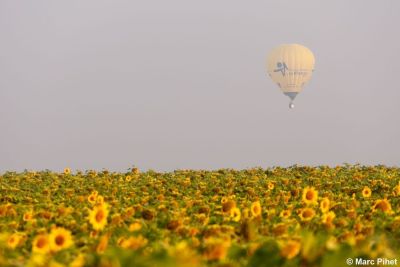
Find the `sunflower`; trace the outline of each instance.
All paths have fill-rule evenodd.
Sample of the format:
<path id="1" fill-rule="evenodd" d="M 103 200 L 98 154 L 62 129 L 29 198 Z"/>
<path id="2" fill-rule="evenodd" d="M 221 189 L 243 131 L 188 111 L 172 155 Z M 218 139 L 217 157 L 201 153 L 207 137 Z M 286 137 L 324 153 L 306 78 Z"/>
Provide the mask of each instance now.
<path id="1" fill-rule="evenodd" d="M 336 216 L 336 215 L 333 211 L 329 211 L 329 212 L 323 214 L 321 219 L 323 224 L 327 225 L 331 225 L 333 221 Z"/>
<path id="2" fill-rule="evenodd" d="M 270 182 L 269 182 L 267 186 L 269 190 L 273 190 L 275 186 L 274 187 L 274 183 Z"/>
<path id="3" fill-rule="evenodd" d="M 291 215 L 291 211 L 289 210 L 283 210 L 281 211 L 279 216 L 284 219 L 286 219 L 290 217 Z"/>
<path id="4" fill-rule="evenodd" d="M 45 234 L 40 234 L 35 237 L 32 243 L 32 252 L 36 253 L 45 254 L 50 250 L 49 244 L 49 240 L 47 235 Z"/>
<path id="5" fill-rule="evenodd" d="M 251 207 L 250 210 L 253 217 L 257 217 L 261 215 L 261 206 L 259 201 L 258 201 L 251 203 Z"/>
<path id="6" fill-rule="evenodd" d="M 222 210 L 224 213 L 228 213 L 234 208 L 236 208 L 236 204 L 233 200 L 230 200 L 226 201 L 225 204 L 224 202 L 222 206 Z"/>
<path id="7" fill-rule="evenodd" d="M 236 208 L 232 208 L 230 211 L 230 215 L 233 221 L 237 222 L 240 221 L 241 217 L 241 214 L 240 209 L 235 207 Z"/>
<path id="8" fill-rule="evenodd" d="M 293 240 L 289 240 L 281 249 L 280 252 L 281 256 L 288 259 L 291 259 L 298 255 L 300 251 L 301 245 L 301 243 L 297 241 Z"/>
<path id="9" fill-rule="evenodd" d="M 58 251 L 71 247 L 73 244 L 72 236 L 70 231 L 61 227 L 57 227 L 52 229 L 49 235 L 49 243 L 51 251 L 57 252 Z"/>
<path id="10" fill-rule="evenodd" d="M 97 230 L 101 230 L 106 226 L 107 222 L 107 218 L 109 213 L 108 206 L 106 203 L 101 204 L 103 205 L 97 205 L 90 211 L 89 216 L 89 221 L 94 229 Z"/>
<path id="11" fill-rule="evenodd" d="M 33 219 L 33 212 L 31 211 L 27 211 L 29 212 L 25 212 L 23 216 L 23 221 L 29 222 L 30 221 Z"/>
<path id="12" fill-rule="evenodd" d="M 89 203 L 91 204 L 95 204 L 97 199 L 97 191 L 96 193 L 92 192 L 88 197 L 88 199 L 87 197 Z"/>
<path id="13" fill-rule="evenodd" d="M 392 212 L 392 210 L 390 202 L 386 199 L 380 199 L 376 201 L 372 208 L 373 211 L 381 210 L 382 212 L 391 214 Z"/>
<path id="14" fill-rule="evenodd" d="M 156 215 L 154 210 L 150 209 L 144 209 L 142 212 L 142 218 L 149 221 L 153 220 Z"/>
<path id="15" fill-rule="evenodd" d="M 132 168 L 131 172 L 136 175 L 140 174 L 140 170 L 136 167 L 135 167 L 133 168 Z"/>
<path id="16" fill-rule="evenodd" d="M 64 168 L 64 171 L 63 171 L 65 175 L 67 175 L 71 174 L 71 169 L 69 168 Z"/>
<path id="17" fill-rule="evenodd" d="M 182 220 L 178 219 L 173 219 L 171 220 L 167 223 L 166 228 L 171 231 L 175 231 L 179 229 L 180 229 L 180 228 L 182 224 Z"/>
<path id="18" fill-rule="evenodd" d="M 311 208 L 305 208 L 301 210 L 299 215 L 301 220 L 304 221 L 310 221 L 315 215 L 315 210 Z"/>
<path id="19" fill-rule="evenodd" d="M 314 187 L 307 187 L 303 189 L 302 199 L 304 203 L 308 205 L 313 204 L 317 204 L 318 194 Z"/>
<path id="20" fill-rule="evenodd" d="M 127 219 L 131 217 L 135 214 L 135 208 L 131 207 L 127 207 L 124 211 L 123 215 L 125 219 Z"/>
<path id="21" fill-rule="evenodd" d="M 10 235 L 7 240 L 7 247 L 11 249 L 15 249 L 18 245 L 19 246 L 22 240 L 22 235 L 18 233 L 14 233 Z"/>
<path id="22" fill-rule="evenodd" d="M 365 186 L 362 191 L 362 195 L 364 198 L 368 198 L 371 197 L 372 192 L 370 188 L 367 186 Z"/>
<path id="23" fill-rule="evenodd" d="M 325 213 L 329 211 L 330 207 L 330 202 L 329 198 L 323 198 L 320 203 L 320 209 L 322 213 Z"/>

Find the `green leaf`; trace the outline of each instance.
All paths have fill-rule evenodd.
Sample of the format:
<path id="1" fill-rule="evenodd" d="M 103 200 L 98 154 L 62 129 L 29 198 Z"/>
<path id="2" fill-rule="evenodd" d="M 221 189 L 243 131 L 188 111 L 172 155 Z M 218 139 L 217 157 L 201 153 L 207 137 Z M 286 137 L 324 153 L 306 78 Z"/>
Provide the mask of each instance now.
<path id="1" fill-rule="evenodd" d="M 273 267 L 282 266 L 284 262 L 284 260 L 280 255 L 280 251 L 278 247 L 277 243 L 271 240 L 263 244 L 260 248 L 256 250 L 254 254 L 250 260 L 248 266 L 251 267 Z"/>

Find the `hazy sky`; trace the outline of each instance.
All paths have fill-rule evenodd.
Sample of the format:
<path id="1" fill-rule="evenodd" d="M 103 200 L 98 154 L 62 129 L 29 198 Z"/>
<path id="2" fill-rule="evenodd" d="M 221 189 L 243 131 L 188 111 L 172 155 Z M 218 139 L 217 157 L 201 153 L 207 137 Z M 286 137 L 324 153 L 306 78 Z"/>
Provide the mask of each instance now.
<path id="1" fill-rule="evenodd" d="M 400 155 L 400 64 L 400 1 L 393 0 L 277 1 L 188 0 L 148 1 L 26 1 L 0 0 L 0 173 L 6 170 L 41 169 L 60 170 L 68 166 L 74 169 L 107 169 L 123 171 L 135 164 L 140 168 L 167 171 L 179 168 L 211 169 L 323 164 L 334 165 L 348 163 L 399 165 Z M 269 50 L 283 43 L 298 43 L 310 47 L 317 59 L 313 78 L 296 100 L 295 110 L 288 110 L 288 100 L 266 74 L 266 56 Z"/>

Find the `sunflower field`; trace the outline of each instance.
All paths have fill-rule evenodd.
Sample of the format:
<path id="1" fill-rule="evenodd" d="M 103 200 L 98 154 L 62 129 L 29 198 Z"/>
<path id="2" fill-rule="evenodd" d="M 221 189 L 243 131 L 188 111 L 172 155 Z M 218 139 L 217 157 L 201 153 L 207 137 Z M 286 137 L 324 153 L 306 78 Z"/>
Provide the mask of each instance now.
<path id="1" fill-rule="evenodd" d="M 161 173 L 153 171 L 140 172 L 136 167 L 124 172 L 97 171 L 73 172 L 67 167 L 62 173 L 42 171 L 7 172 L 0 174 L 0 266 L 113 266 L 117 267 L 130 266 L 252 266 L 347 266 L 346 260 L 355 258 L 372 259 L 379 258 L 396 259 L 400 254 L 400 169 L 381 166 L 346 165 L 334 167 L 323 166 L 313 167 L 295 165 L 287 168 L 276 167 L 267 169 L 257 168 L 242 170 L 224 169 L 212 171 L 198 170 L 179 170 Z"/>

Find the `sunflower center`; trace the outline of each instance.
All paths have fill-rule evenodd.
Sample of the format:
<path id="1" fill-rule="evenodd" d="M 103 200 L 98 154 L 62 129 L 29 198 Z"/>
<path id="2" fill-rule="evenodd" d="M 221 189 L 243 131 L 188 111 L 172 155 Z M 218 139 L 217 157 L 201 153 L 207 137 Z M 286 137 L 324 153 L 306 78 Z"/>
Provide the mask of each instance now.
<path id="1" fill-rule="evenodd" d="M 103 220 L 104 216 L 104 212 L 101 210 L 97 212 L 95 218 L 97 222 L 101 222 Z"/>
<path id="2" fill-rule="evenodd" d="M 387 211 L 389 208 L 387 204 L 388 203 L 382 202 L 381 202 L 376 206 L 383 211 Z"/>
<path id="3" fill-rule="evenodd" d="M 312 200 L 314 195 L 312 191 L 308 191 L 306 194 L 306 199 L 308 200 Z"/>
<path id="4" fill-rule="evenodd" d="M 312 212 L 308 210 L 307 210 L 303 212 L 303 217 L 306 218 L 307 218 L 312 216 Z"/>
<path id="5" fill-rule="evenodd" d="M 65 240 L 63 236 L 62 235 L 58 235 L 55 239 L 55 243 L 59 246 L 62 246 L 64 244 Z"/>
<path id="6" fill-rule="evenodd" d="M 37 242 L 36 246 L 39 248 L 43 248 L 45 246 L 46 242 L 46 240 L 44 238 L 40 238 Z M 57 244 L 57 239 L 56 242 Z"/>

